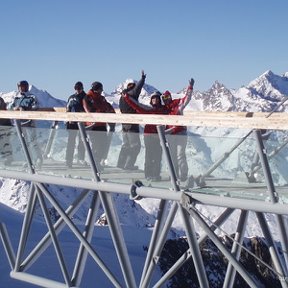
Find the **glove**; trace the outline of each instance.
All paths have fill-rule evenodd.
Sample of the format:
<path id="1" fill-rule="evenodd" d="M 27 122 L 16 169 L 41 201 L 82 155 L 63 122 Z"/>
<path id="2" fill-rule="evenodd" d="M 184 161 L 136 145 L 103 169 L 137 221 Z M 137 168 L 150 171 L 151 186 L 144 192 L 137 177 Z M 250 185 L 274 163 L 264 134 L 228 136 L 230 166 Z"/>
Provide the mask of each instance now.
<path id="1" fill-rule="evenodd" d="M 127 96 L 126 95 L 128 91 L 127 89 L 123 89 L 121 93 L 123 96 Z"/>
<path id="2" fill-rule="evenodd" d="M 145 75 L 144 70 L 142 70 L 141 72 L 141 76 L 144 80 L 146 77 L 146 73 Z"/>
<path id="3" fill-rule="evenodd" d="M 195 82 L 193 78 L 192 77 L 189 81 L 190 86 L 193 87 Z"/>

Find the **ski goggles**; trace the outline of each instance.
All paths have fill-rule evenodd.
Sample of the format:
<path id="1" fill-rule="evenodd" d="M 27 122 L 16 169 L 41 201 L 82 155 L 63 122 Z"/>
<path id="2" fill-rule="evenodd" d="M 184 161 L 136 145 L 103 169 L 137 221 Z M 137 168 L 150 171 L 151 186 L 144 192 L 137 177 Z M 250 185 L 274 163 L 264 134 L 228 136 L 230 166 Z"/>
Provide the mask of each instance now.
<path id="1" fill-rule="evenodd" d="M 165 100 L 163 101 L 171 99 L 171 95 L 165 94 L 164 94 L 160 97 L 162 97 L 162 100 Z"/>

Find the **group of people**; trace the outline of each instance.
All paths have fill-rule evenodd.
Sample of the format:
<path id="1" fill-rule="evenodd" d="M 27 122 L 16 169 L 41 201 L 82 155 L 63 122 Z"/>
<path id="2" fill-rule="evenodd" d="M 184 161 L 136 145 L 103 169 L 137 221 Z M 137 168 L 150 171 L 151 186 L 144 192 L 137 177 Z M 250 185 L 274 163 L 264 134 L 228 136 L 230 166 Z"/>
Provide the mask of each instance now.
<path id="1" fill-rule="evenodd" d="M 119 103 L 121 113 L 138 114 L 153 114 L 182 115 L 184 109 L 191 99 L 194 83 L 193 79 L 190 80 L 184 98 L 173 99 L 171 94 L 168 90 L 163 93 L 157 91 L 151 94 L 150 99 L 150 106 L 141 104 L 138 100 L 142 89 L 145 83 L 146 75 L 142 70 L 140 80 L 127 82 L 122 92 Z M 75 93 L 68 98 L 66 109 L 67 112 L 108 113 L 115 113 L 113 106 L 108 102 L 102 94 L 103 90 L 103 84 L 97 81 L 92 83 L 91 87 L 87 93 L 84 90 L 83 82 L 77 81 L 74 86 Z M 186 156 L 187 134 L 187 128 L 183 126 L 172 126 L 166 125 L 165 132 L 168 142 L 173 164 L 177 178 L 181 181 L 185 181 L 188 176 L 188 168 Z M 162 149 L 156 127 L 156 125 L 147 124 L 144 128 L 145 159 L 144 168 L 145 177 L 150 180 L 157 181 L 161 179 L 161 171 Z M 111 138 L 111 134 L 115 128 L 115 123 L 95 122 L 91 123 L 87 122 L 85 126 L 97 166 L 100 170 L 104 167 L 109 149 Z M 141 149 L 139 124 L 122 124 L 122 144 L 117 163 L 117 167 L 126 170 L 136 170 L 139 168 L 135 164 Z M 68 122 L 66 126 L 69 132 L 65 159 L 67 167 L 72 167 L 74 156 L 77 135 L 78 135 L 77 158 L 77 162 L 85 165 L 85 149 L 83 141 L 78 132 L 79 127 L 77 122 Z M 21 81 L 17 84 L 18 88 L 18 93 L 10 105 L 9 109 L 14 110 L 32 110 L 38 107 L 36 97 L 29 92 L 29 85 L 27 81 Z M 35 147 L 38 158 L 42 162 L 42 156 L 39 147 Z M 33 126 L 33 121 L 27 121 L 20 124 L 24 126 Z M 5 101 L 1 109 L 6 110 Z"/>
<path id="2" fill-rule="evenodd" d="M 150 106 L 144 105 L 138 102 L 138 99 L 146 77 L 143 70 L 141 80 L 136 83 L 128 83 L 127 88 L 122 91 L 119 106 L 121 113 L 157 114 L 178 115 L 183 115 L 184 109 L 190 101 L 192 95 L 194 83 L 194 78 L 190 79 L 184 98 L 172 99 L 171 93 L 167 90 L 162 94 L 158 91 L 151 94 L 150 101 Z M 177 177 L 181 181 L 186 181 L 188 176 L 188 167 L 186 155 L 187 137 L 187 127 L 181 126 L 171 126 L 167 125 L 165 131 L 168 139 L 169 147 L 175 172 Z M 162 149 L 157 131 L 156 125 L 147 124 L 144 128 L 145 159 L 144 168 L 145 178 L 154 181 L 161 181 L 161 169 Z M 139 133 L 139 124 L 122 124 L 123 142 L 119 156 L 117 166 L 124 169 L 133 170 L 138 169 L 135 163 L 141 147 Z"/>

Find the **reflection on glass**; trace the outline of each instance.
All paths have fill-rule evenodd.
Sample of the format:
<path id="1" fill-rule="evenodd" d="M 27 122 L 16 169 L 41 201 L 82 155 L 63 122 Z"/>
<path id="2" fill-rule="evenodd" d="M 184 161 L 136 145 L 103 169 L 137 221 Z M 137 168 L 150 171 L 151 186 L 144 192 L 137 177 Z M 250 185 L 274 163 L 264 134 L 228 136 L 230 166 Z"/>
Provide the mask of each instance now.
<path id="1" fill-rule="evenodd" d="M 95 171 L 102 181 L 130 184 L 136 181 L 141 181 L 145 186 L 158 187 L 173 189 L 168 161 L 165 153 L 167 146 L 170 153 L 168 157 L 172 162 L 178 184 L 180 189 L 199 193 L 220 194 L 225 196 L 269 200 L 269 196 L 254 134 L 246 130 L 226 129 L 218 130 L 199 128 L 189 129 L 188 135 L 165 135 L 166 143 L 161 143 L 158 134 L 143 134 L 142 130 L 137 136 L 140 140 L 140 150 L 135 163 L 135 170 L 119 167 L 119 157 L 123 142 L 121 125 L 116 125 L 115 132 L 85 130 L 86 138 L 82 139 L 78 129 L 66 129 L 64 123 L 47 122 L 37 128 L 27 127 L 22 127 L 22 135 L 36 173 L 70 178 L 95 179 Z M 284 131 L 278 131 L 277 137 L 271 133 L 266 137 L 262 136 L 271 173 L 277 192 L 283 199 L 287 199 L 288 168 L 287 160 L 288 156 L 288 140 Z M 0 126 L 0 168 L 18 171 L 29 171 L 27 167 L 27 160 L 18 134 L 14 126 Z M 129 140 L 135 135 L 127 135 Z M 97 167 L 94 172 L 93 167 Z"/>

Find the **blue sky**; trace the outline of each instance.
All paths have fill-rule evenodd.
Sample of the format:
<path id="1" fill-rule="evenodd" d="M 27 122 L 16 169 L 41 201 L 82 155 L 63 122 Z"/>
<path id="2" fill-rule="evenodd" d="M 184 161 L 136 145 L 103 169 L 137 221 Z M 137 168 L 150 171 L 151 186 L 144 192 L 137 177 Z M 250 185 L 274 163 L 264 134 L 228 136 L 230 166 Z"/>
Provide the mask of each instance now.
<path id="1" fill-rule="evenodd" d="M 280 75 L 288 71 L 287 43 L 288 44 L 287 22 L 288 0 L 265 1 L 257 0 L 241 0 L 236 1 L 226 0 L 148 0 L 144 1 L 132 0 L 107 0 L 103 1 L 89 0 L 3 0 L 0 4 L 0 33 L 1 37 L 0 52 L 0 91 L 7 92 L 15 90 L 17 81 L 25 79 L 38 88 L 47 91 L 55 97 L 65 99 L 73 92 L 74 82 L 82 80 L 87 91 L 93 81 L 101 81 L 107 94 L 128 78 L 139 79 L 142 68 L 147 74 L 147 83 L 161 90 L 167 89 L 176 92 L 185 87 L 190 77 L 195 77 L 195 90 L 206 91 L 217 80 L 230 88 L 238 88 L 246 84 L 268 70 Z"/>

